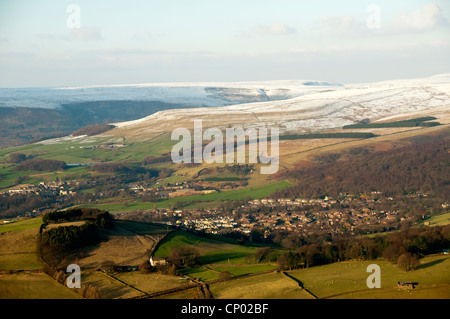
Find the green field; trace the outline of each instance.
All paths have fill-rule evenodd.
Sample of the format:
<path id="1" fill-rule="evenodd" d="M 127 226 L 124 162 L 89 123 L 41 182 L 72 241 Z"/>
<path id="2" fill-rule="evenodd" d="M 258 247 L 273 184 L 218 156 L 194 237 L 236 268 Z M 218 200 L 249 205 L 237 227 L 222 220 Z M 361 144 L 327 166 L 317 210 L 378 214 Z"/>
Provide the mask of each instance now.
<path id="1" fill-rule="evenodd" d="M 289 275 L 302 282 L 305 288 L 320 298 L 363 298 L 383 299 L 400 297 L 405 298 L 450 298 L 450 258 L 447 254 L 438 256 L 426 257 L 421 260 L 422 265 L 419 269 L 412 271 L 406 273 L 390 263 L 383 260 L 346 262 L 336 263 L 322 266 L 318 266 L 307 269 L 289 271 Z M 369 290 L 366 283 L 367 277 L 371 274 L 366 272 L 367 268 L 369 264 L 376 264 L 380 266 L 381 270 L 381 289 L 374 288 Z M 419 283 L 419 287 L 407 293 L 397 288 L 397 281 L 413 281 Z M 435 291 L 432 287 L 440 285 L 444 285 Z"/>
<path id="2" fill-rule="evenodd" d="M 36 217 L 38 218 L 33 218 L 22 220 L 12 222 L 4 224 L 0 224 L 0 234 L 4 232 L 14 231 L 27 229 L 30 228 L 37 228 L 39 229 L 42 223 L 42 218 L 40 217 Z"/>
<path id="3" fill-rule="evenodd" d="M 228 281 L 211 284 L 210 289 L 214 298 L 219 299 L 313 299 L 314 297 L 304 290 L 299 287 L 298 283 L 280 273 L 268 273 L 254 276 L 235 279 Z"/>
<path id="4" fill-rule="evenodd" d="M 212 270 L 202 267 L 193 267 L 191 268 L 183 269 L 182 271 L 182 275 L 191 277 L 205 282 L 213 280 L 217 280 L 219 277 L 219 273 L 216 272 Z"/>
<path id="5" fill-rule="evenodd" d="M 130 142 L 130 143 L 119 141 L 127 146 L 120 148 L 85 148 L 105 143 L 118 142 L 116 138 L 93 137 L 86 139 L 80 141 L 76 139 L 57 142 L 50 144 L 32 144 L 0 150 L 0 162 L 6 162 L 8 159 L 8 154 L 17 153 L 22 153 L 46 159 L 51 159 L 63 161 L 67 163 L 88 163 L 104 161 L 112 161 L 116 162 L 125 161 L 140 161 L 147 156 L 158 156 L 171 151 L 171 147 L 177 142 L 170 140 L 170 133 L 165 133 L 145 142 Z"/>
<path id="6" fill-rule="evenodd" d="M 187 196 L 170 198 L 171 199 L 162 200 L 159 204 L 165 203 L 168 204 L 179 202 L 209 201 L 214 202 L 228 201 L 239 200 L 243 200 L 247 198 L 253 199 L 258 198 L 263 198 L 268 196 L 274 192 L 293 185 L 286 181 L 278 181 L 270 184 L 236 190 L 217 192 L 212 193 L 208 194 Z"/>
<path id="7" fill-rule="evenodd" d="M 0 226 L 0 270 L 34 270 L 42 268 L 42 263 L 39 258 L 37 252 L 37 240 L 40 226 L 42 223 L 42 218 L 34 218 L 5 224 Z"/>
<path id="8" fill-rule="evenodd" d="M 257 251 L 258 247 L 244 246 L 233 244 L 226 242 L 198 236 L 182 231 L 177 231 L 169 234 L 158 246 L 154 254 L 156 257 L 167 257 L 173 248 L 181 246 L 193 246 L 199 251 L 201 264 L 236 264 L 247 263 L 248 257 L 253 255 Z"/>
<path id="9" fill-rule="evenodd" d="M 214 298 L 246 299 L 250 298 L 285 299 L 333 298 L 386 299 L 409 299 L 413 298 L 432 299 L 450 299 L 450 256 L 444 254 L 428 256 L 421 260 L 421 265 L 417 270 L 405 272 L 383 259 L 368 261 L 347 261 L 302 269 L 287 271 L 288 276 L 276 271 L 276 265 L 268 263 L 260 264 L 254 263 L 252 257 L 259 247 L 237 245 L 233 239 L 220 240 L 221 236 L 213 238 L 202 237 L 183 231 L 173 231 L 159 245 L 154 255 L 166 258 L 174 247 L 189 245 L 195 247 L 200 253 L 200 264 L 194 267 L 182 269 L 182 276 L 188 276 L 207 282 L 219 279 L 220 272 L 230 272 L 230 280 L 208 284 Z M 79 298 L 79 295 L 55 281 L 41 272 L 42 265 L 38 258 L 35 244 L 42 218 L 33 218 L 0 226 L 0 270 L 7 271 L 0 274 L 0 299 L 15 298 L 42 298 Z M 96 286 L 102 294 L 103 298 L 128 298 L 138 296 L 143 292 L 150 293 L 183 286 L 185 282 L 180 277 L 163 275 L 157 271 L 147 274 L 140 272 L 119 273 L 115 275 L 117 280 L 95 271 L 82 272 L 82 283 Z M 164 235 L 167 231 L 166 227 L 150 224 L 118 221 L 121 227 L 144 235 Z M 368 289 L 366 282 L 368 275 L 367 266 L 371 264 L 378 264 L 381 269 L 381 288 Z M 195 291 L 184 291 L 178 293 L 160 296 L 160 298 L 192 298 L 196 296 Z M 397 281 L 412 281 L 420 283 L 415 290 L 397 289 Z M 8 273 L 8 270 L 33 270 L 34 272 L 24 272 Z"/>
<path id="10" fill-rule="evenodd" d="M 450 223 L 450 213 L 446 213 L 441 215 L 433 216 L 427 219 L 422 221 L 421 224 L 424 224 L 425 222 L 429 222 L 429 226 L 447 225 L 448 224 Z"/>
<path id="11" fill-rule="evenodd" d="M 419 269 L 405 273 L 393 265 L 383 260 L 369 261 L 355 261 L 338 263 L 287 272 L 291 281 L 287 280 L 287 275 L 282 279 L 281 274 L 272 273 L 241 278 L 219 283 L 211 284 L 210 288 L 215 298 L 273 298 L 277 299 L 306 298 L 375 299 L 450 299 L 450 257 L 446 255 L 424 257 L 422 265 Z M 367 266 L 374 263 L 381 267 L 381 288 L 368 289 L 366 282 L 367 278 L 370 274 L 366 272 Z M 420 283 L 414 290 L 404 290 L 397 287 L 397 281 L 411 281 Z M 300 285 L 306 289 L 299 289 Z"/>
<path id="12" fill-rule="evenodd" d="M 270 270 L 275 270 L 278 266 L 271 264 L 251 264 L 247 265 L 243 263 L 242 265 L 228 266 L 210 266 L 208 267 L 202 266 L 183 269 L 182 274 L 188 276 L 192 277 L 205 282 L 220 279 L 220 273 L 225 271 L 229 272 L 232 277 L 241 276 L 252 274 L 261 273 Z"/>
<path id="13" fill-rule="evenodd" d="M 109 211 L 109 212 L 114 213 L 130 211 L 149 210 L 156 208 L 171 208 L 175 207 L 188 209 L 200 207 L 213 207 L 225 201 L 232 201 L 249 199 L 264 198 L 276 191 L 292 186 L 292 184 L 286 181 L 280 181 L 275 183 L 236 190 L 217 192 L 208 194 L 174 197 L 153 202 L 139 202 L 135 199 L 130 197 L 126 198 L 112 198 L 105 200 L 101 200 L 88 204 L 82 205 L 79 207 L 91 207 Z"/>
<path id="14" fill-rule="evenodd" d="M 148 223 L 131 222 L 120 220 L 116 220 L 115 223 L 124 228 L 129 230 L 143 235 L 147 235 L 151 236 L 156 235 L 164 235 L 168 232 L 168 228 L 164 226 L 156 225 Z"/>
<path id="15" fill-rule="evenodd" d="M 41 273 L 32 274 L 28 273 L 15 273 L 17 274 L 4 275 L 0 275 L 0 299 L 81 299 L 80 295 L 68 288 L 57 282 L 45 274 Z"/>
<path id="16" fill-rule="evenodd" d="M 274 270 L 278 267 L 274 264 L 256 264 L 254 265 L 250 265 L 228 266 L 219 266 L 209 267 L 213 270 L 219 272 L 227 271 L 233 276 L 240 276 L 257 273 L 264 272 L 270 270 Z"/>

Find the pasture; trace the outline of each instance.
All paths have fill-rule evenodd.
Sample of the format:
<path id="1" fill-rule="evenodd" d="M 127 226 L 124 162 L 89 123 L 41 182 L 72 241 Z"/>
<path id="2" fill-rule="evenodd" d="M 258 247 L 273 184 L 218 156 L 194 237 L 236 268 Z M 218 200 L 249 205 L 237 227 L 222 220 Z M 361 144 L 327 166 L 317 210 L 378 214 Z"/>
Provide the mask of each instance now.
<path id="1" fill-rule="evenodd" d="M 204 237 L 197 236 L 193 234 L 182 231 L 177 231 L 169 234 L 160 243 L 154 253 L 154 256 L 159 257 L 165 257 L 169 256 L 171 250 L 176 247 L 183 246 L 193 246 L 200 254 L 199 262 L 202 264 L 238 264 L 247 263 L 249 258 L 257 251 L 258 247 L 246 246 L 238 245 L 225 242 Z"/>
<path id="2" fill-rule="evenodd" d="M 407 272 L 406 273 L 387 261 L 382 260 L 364 261 L 354 261 L 335 263 L 327 265 L 313 267 L 306 269 L 289 271 L 288 274 L 303 283 L 304 287 L 320 298 L 361 298 L 378 299 L 401 298 L 450 298 L 450 257 L 446 255 L 424 257 L 421 261 L 421 267 L 416 270 Z M 366 272 L 367 268 L 369 264 L 376 264 L 380 266 L 381 270 L 381 289 L 375 288 L 369 290 L 366 283 L 367 277 L 371 274 Z M 418 288 L 406 292 L 397 288 L 397 281 L 412 281 L 420 283 Z"/>
<path id="3" fill-rule="evenodd" d="M 14 273 L 16 274 L 0 275 L 0 299 L 81 299 L 80 295 L 49 277 L 48 275 L 41 273 Z"/>
<path id="4" fill-rule="evenodd" d="M 295 281 L 285 276 L 281 273 L 273 273 L 263 274 L 254 276 L 239 278 L 223 282 L 214 283 L 210 285 L 210 289 L 215 299 L 311 299 L 315 298 L 297 284 Z"/>

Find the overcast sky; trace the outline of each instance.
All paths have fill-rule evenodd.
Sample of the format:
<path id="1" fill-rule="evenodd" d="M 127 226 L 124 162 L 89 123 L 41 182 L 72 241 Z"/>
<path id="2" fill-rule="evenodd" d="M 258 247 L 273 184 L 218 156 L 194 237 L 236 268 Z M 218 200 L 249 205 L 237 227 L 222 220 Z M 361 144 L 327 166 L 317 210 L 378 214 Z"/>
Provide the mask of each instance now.
<path id="1" fill-rule="evenodd" d="M 0 87 L 27 87 L 203 81 L 248 81 L 294 79 L 319 80 L 346 83 L 372 82 L 382 80 L 430 76 L 437 73 L 450 73 L 450 1 L 393 0 L 317 1 L 281 0 L 273 1 L 251 0 L 146 0 L 109 1 L 61 0 L 0 0 Z"/>

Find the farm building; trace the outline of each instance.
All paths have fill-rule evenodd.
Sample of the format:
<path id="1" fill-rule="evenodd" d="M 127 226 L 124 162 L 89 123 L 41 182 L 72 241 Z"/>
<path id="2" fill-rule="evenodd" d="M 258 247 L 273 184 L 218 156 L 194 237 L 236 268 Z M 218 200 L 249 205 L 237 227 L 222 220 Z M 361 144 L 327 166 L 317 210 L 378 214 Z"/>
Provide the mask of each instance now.
<path id="1" fill-rule="evenodd" d="M 163 265 L 167 264 L 167 261 L 163 258 L 151 256 L 149 260 L 150 263 L 153 267 L 157 265 Z"/>
<path id="2" fill-rule="evenodd" d="M 414 289 L 417 284 L 418 286 L 418 282 L 415 282 L 407 281 L 405 282 L 398 282 L 398 288 L 405 289 Z"/>

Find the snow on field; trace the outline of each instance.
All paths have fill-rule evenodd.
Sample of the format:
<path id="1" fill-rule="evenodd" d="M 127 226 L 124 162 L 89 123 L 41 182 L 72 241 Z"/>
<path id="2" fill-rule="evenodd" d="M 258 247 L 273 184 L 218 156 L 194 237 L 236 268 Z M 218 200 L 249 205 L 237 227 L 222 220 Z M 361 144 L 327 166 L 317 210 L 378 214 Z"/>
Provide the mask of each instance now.
<path id="1" fill-rule="evenodd" d="M 444 115 L 448 118 L 450 107 L 450 73 L 424 78 L 397 80 L 345 85 L 320 81 L 298 80 L 247 82 L 161 83 L 149 84 L 115 85 L 51 88 L 0 89 L 0 106 L 26 106 L 57 107 L 63 103 L 106 100 L 158 101 L 193 107 L 160 111 L 144 118 L 128 122 L 114 123 L 116 127 L 101 136 L 122 136 L 144 138 L 150 134 L 172 131 L 176 127 L 192 127 L 194 119 L 203 119 L 205 127 L 226 127 L 230 125 L 246 127 L 276 126 L 282 131 L 312 132 L 339 127 L 365 119 L 373 121 L 418 115 Z"/>
<path id="2" fill-rule="evenodd" d="M 446 74 L 420 79 L 385 81 L 376 83 L 356 84 L 341 86 L 325 86 L 315 87 L 311 90 L 304 89 L 295 91 L 299 93 L 287 99 L 247 103 L 217 107 L 170 110 L 162 111 L 136 121 L 117 123 L 118 127 L 127 128 L 127 134 L 138 136 L 150 132 L 169 131 L 176 127 L 192 127 L 193 119 L 203 119 L 205 126 L 225 126 L 234 124 L 245 127 L 266 126 L 271 125 L 278 126 L 281 131 L 297 131 L 310 132 L 339 127 L 365 119 L 374 121 L 417 114 L 421 117 L 425 114 L 448 114 L 450 109 L 450 74 Z M 284 84 L 293 93 L 292 86 L 295 82 L 285 80 Z M 111 130 L 110 134 L 115 134 L 115 130 Z M 278 87 L 284 82 L 277 82 Z"/>
<path id="3" fill-rule="evenodd" d="M 0 106 L 7 107 L 31 107 L 56 108 L 64 104 L 98 101 L 158 101 L 186 106 L 203 107 L 221 106 L 251 102 L 287 99 L 325 88 L 341 88 L 341 85 L 320 81 L 306 81 L 297 80 L 295 81 L 236 82 L 165 83 L 122 85 L 87 86 L 77 87 L 41 88 L 0 88 Z"/>

